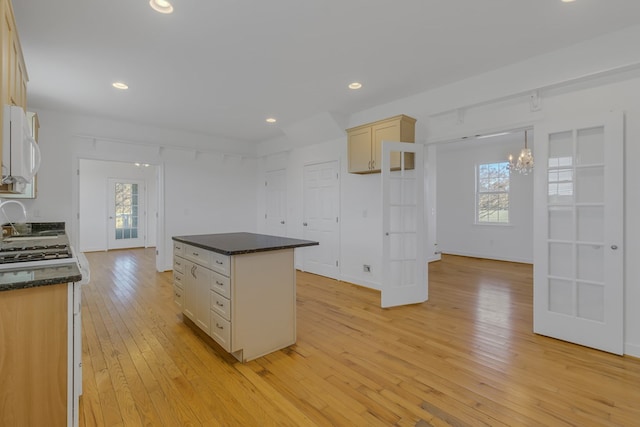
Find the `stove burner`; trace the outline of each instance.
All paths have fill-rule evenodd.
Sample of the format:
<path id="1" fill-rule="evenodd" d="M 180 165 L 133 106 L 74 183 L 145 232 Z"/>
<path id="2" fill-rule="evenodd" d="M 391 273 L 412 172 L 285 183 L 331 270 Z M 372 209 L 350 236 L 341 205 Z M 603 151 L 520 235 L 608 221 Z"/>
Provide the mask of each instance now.
<path id="1" fill-rule="evenodd" d="M 34 261 L 71 258 L 73 256 L 69 246 L 58 244 L 57 245 L 45 246 L 36 245 L 32 246 L 19 247 L 3 248 L 0 252 L 0 264 L 15 263 Z"/>

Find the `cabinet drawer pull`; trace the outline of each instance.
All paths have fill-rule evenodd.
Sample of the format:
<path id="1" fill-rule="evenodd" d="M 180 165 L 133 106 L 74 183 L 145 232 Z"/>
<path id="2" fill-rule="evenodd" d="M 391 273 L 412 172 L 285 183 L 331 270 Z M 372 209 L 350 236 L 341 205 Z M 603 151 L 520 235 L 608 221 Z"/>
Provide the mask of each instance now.
<path id="1" fill-rule="evenodd" d="M 215 283 L 216 285 L 220 286 L 224 286 L 224 283 L 220 282 L 216 280 Z"/>
<path id="2" fill-rule="evenodd" d="M 175 296 L 179 298 L 181 297 L 181 294 L 177 292 L 175 292 Z"/>
<path id="3" fill-rule="evenodd" d="M 178 261 L 176 261 L 175 264 L 179 266 L 182 264 Z"/>
<path id="4" fill-rule="evenodd" d="M 192 252 L 192 255 L 198 257 L 199 257 L 199 253 L 195 252 Z"/>
<path id="5" fill-rule="evenodd" d="M 221 261 L 217 260 L 216 261 L 215 260 L 216 264 L 221 265 L 225 264 Z"/>
<path id="6" fill-rule="evenodd" d="M 216 301 L 216 305 L 221 306 L 219 307 L 224 307 L 224 304 L 223 304 L 218 301 Z"/>
<path id="7" fill-rule="evenodd" d="M 375 160 L 372 160 L 371 163 L 371 169 L 375 169 Z"/>
<path id="8" fill-rule="evenodd" d="M 223 330 L 224 328 L 224 327 L 220 325 L 217 323 L 216 322 L 216 327 L 219 329 Z"/>

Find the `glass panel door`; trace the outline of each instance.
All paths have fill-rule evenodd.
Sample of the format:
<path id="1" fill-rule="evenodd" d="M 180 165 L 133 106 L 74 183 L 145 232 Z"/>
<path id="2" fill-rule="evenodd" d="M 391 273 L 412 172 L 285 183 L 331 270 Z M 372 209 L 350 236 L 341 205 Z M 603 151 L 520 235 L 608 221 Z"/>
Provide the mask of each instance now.
<path id="1" fill-rule="evenodd" d="M 604 117 L 563 124 L 537 126 L 535 147 L 538 160 L 535 175 L 534 324 L 534 332 L 619 354 L 623 351 L 623 296 L 622 167 L 622 115 L 613 113 Z"/>
<path id="2" fill-rule="evenodd" d="M 140 181 L 136 181 L 115 179 L 109 179 L 109 195 L 110 199 L 109 206 L 109 249 L 137 247 L 144 246 L 145 215 L 144 208 L 144 183 Z"/>

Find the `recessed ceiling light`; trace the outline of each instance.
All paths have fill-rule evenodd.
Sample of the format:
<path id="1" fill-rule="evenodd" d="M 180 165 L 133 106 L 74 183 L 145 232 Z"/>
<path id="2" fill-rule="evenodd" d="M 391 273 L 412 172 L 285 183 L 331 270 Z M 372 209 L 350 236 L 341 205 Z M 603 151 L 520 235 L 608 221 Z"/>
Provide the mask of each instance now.
<path id="1" fill-rule="evenodd" d="M 173 12 L 173 7 L 170 2 L 169 2 L 165 0 L 150 0 L 149 5 L 156 11 L 165 14 L 169 14 Z"/>
<path id="2" fill-rule="evenodd" d="M 274 118 L 270 118 L 272 117 L 266 119 L 267 124 L 268 123 L 275 123 L 277 120 Z"/>
<path id="3" fill-rule="evenodd" d="M 112 85 L 113 87 L 121 90 L 125 90 L 128 89 L 128 85 L 122 82 L 114 82 Z"/>
<path id="4" fill-rule="evenodd" d="M 576 0 L 561 0 L 562 2 L 567 3 L 573 2 Z"/>
<path id="5" fill-rule="evenodd" d="M 348 85 L 349 89 L 356 90 L 356 89 L 360 89 L 362 86 L 362 84 L 358 82 L 353 82 Z"/>

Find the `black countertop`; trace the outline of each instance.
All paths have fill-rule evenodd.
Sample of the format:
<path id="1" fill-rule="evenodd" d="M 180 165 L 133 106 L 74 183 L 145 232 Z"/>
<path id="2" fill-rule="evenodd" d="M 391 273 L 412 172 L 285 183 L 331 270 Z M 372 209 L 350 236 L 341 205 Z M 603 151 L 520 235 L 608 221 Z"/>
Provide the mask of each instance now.
<path id="1" fill-rule="evenodd" d="M 64 264 L 59 264 L 42 267 L 21 268 L 17 265 L 15 269 L 0 270 L 0 291 L 8 291 L 16 289 L 20 289 L 64 283 L 77 282 L 83 278 L 76 262 L 71 262 Z"/>
<path id="2" fill-rule="evenodd" d="M 4 291 L 64 283 L 77 282 L 83 278 L 76 262 L 71 261 L 68 263 L 64 263 L 52 265 L 36 267 L 21 267 L 20 263 L 16 263 L 14 268 L 0 270 L 0 291 Z M 40 246 L 60 244 L 67 245 L 69 244 L 68 238 L 64 231 L 57 231 L 40 234 L 40 233 L 22 236 L 14 236 L 6 238 L 0 242 L 0 252 L 4 249 L 21 248 L 27 246 Z"/>
<path id="3" fill-rule="evenodd" d="M 235 233 L 209 234 L 200 235 L 180 236 L 174 236 L 172 240 L 184 243 L 229 256 L 266 251 L 285 249 L 319 245 L 320 242 L 267 235 L 243 232 Z"/>

